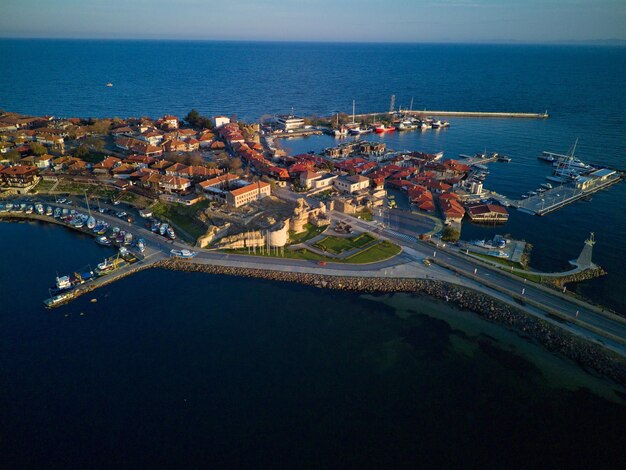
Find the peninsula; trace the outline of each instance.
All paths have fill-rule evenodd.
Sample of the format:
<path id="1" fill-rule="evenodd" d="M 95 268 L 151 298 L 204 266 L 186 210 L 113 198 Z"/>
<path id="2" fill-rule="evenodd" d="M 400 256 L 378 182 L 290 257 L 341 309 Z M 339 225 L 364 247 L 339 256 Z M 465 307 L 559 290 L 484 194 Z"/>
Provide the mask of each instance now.
<path id="1" fill-rule="evenodd" d="M 0 114 L 0 218 L 28 218 L 59 224 L 93 235 L 99 243 L 120 249 L 98 265 L 57 279 L 46 302 L 51 308 L 141 269 L 157 267 L 259 277 L 312 284 L 324 288 L 387 292 L 394 291 L 424 292 L 516 327 L 572 357 L 582 360 L 575 350 L 591 348 L 585 363 L 622 381 L 625 377 L 622 357 L 626 356 L 626 318 L 569 293 L 566 284 L 604 274 L 603 269 L 592 262 L 593 235 L 581 245 L 581 253 L 568 271 L 558 273 L 540 272 L 528 268 L 531 246 L 503 235 L 488 241 L 462 241 L 463 223 L 506 224 L 510 209 L 544 215 L 546 201 L 554 201 L 555 209 L 623 180 L 623 173 L 617 169 L 593 167 L 570 154 L 556 156 L 559 183 L 545 185 L 516 202 L 485 188 L 489 164 L 506 164 L 511 158 L 495 153 L 478 153 L 456 159 L 420 151 L 398 152 L 366 135 L 387 132 L 455 131 L 453 126 L 437 117 L 391 112 L 371 123 L 341 115 L 323 120 L 285 115 L 252 124 L 224 116 L 205 117 L 193 110 L 183 119 L 168 114 L 160 118 L 94 119 L 23 116 L 13 113 Z M 289 155 L 279 145 L 280 138 L 326 132 L 342 140 L 319 153 Z M 538 196 L 543 202 L 543 210 L 531 210 Z"/>

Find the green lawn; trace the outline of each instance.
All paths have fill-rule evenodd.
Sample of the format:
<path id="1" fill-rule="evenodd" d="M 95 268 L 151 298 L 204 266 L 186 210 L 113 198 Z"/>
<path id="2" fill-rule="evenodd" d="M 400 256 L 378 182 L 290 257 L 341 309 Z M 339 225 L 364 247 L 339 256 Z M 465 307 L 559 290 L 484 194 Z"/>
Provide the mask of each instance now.
<path id="1" fill-rule="evenodd" d="M 316 227 L 311 224 L 305 224 L 305 231 L 297 234 L 291 231 L 289 233 L 289 238 L 291 243 L 294 244 L 301 243 L 313 238 L 318 235 L 324 231 L 326 227 Z"/>
<path id="2" fill-rule="evenodd" d="M 196 239 L 205 233 L 206 229 L 205 225 L 195 217 L 198 212 L 207 208 L 209 203 L 208 201 L 203 201 L 191 206 L 168 204 L 160 202 L 151 207 L 153 213 L 155 217 L 162 219 L 171 223 L 185 232 Z"/>
<path id="3" fill-rule="evenodd" d="M 352 264 L 358 264 L 371 263 L 388 259 L 400 253 L 401 248 L 387 241 L 382 241 L 344 260 L 327 257 L 310 251 L 305 249 L 293 250 L 284 249 L 284 256 L 282 252 L 277 255 L 273 250 L 270 255 L 266 252 L 262 253 L 257 247 L 256 253 L 248 252 L 248 249 L 226 250 L 223 251 L 236 254 L 253 255 L 267 257 L 296 259 Z"/>
<path id="4" fill-rule="evenodd" d="M 374 237 L 367 233 L 362 233 L 362 234 L 349 238 L 345 238 L 333 236 L 328 236 L 313 245 L 318 248 L 335 254 L 339 254 L 357 248 L 361 248 L 374 241 Z"/>
<path id="5" fill-rule="evenodd" d="M 45 193 L 49 192 L 52 187 L 54 186 L 55 182 L 56 181 L 46 181 L 42 178 L 35 188 L 34 189 L 36 192 L 41 193 Z"/>
<path id="6" fill-rule="evenodd" d="M 400 253 L 401 249 L 399 246 L 385 240 L 370 247 L 348 258 L 345 262 L 352 263 L 370 263 L 383 260 L 388 259 Z"/>
<path id="7" fill-rule="evenodd" d="M 365 209 L 355 214 L 356 216 L 365 221 L 369 221 L 369 222 L 373 221 L 373 215 L 371 211 L 367 209 Z"/>

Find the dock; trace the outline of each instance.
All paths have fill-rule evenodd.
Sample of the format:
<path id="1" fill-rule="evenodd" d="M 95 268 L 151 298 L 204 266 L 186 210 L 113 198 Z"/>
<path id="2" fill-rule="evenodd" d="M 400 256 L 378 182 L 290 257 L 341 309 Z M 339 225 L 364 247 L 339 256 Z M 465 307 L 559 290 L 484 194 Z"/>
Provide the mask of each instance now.
<path id="1" fill-rule="evenodd" d="M 524 199 L 518 200 L 511 199 L 505 196 L 492 192 L 489 196 L 506 206 L 510 206 L 528 214 L 542 216 L 559 209 L 567 205 L 620 182 L 624 179 L 624 175 L 620 173 L 616 173 L 615 175 L 599 182 L 585 189 L 581 189 L 572 183 L 564 184 L 546 191 L 541 194 Z"/>
<path id="2" fill-rule="evenodd" d="M 92 291 L 106 285 L 117 281 L 125 277 L 135 273 L 152 267 L 158 262 L 166 257 L 161 252 L 156 250 L 152 250 L 148 255 L 134 263 L 127 263 L 122 267 L 114 271 L 98 277 L 92 281 L 79 286 L 65 293 L 59 294 L 60 301 L 53 302 L 54 297 L 45 300 L 44 303 L 49 308 L 56 308 Z"/>

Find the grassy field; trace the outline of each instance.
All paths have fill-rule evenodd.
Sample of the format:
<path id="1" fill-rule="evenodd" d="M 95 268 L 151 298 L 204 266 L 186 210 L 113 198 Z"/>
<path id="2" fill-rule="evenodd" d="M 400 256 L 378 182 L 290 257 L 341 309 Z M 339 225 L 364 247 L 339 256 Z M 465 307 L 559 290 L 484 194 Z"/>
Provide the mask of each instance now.
<path id="1" fill-rule="evenodd" d="M 323 232 L 326 227 L 316 227 L 311 224 L 305 224 L 305 231 L 297 234 L 291 231 L 289 233 L 289 238 L 291 243 L 294 244 L 301 243 L 313 238 Z"/>
<path id="2" fill-rule="evenodd" d="M 382 241 L 344 260 L 331 258 L 320 254 L 314 253 L 306 249 L 292 250 L 284 249 L 284 256 L 282 252 L 276 254 L 273 250 L 270 255 L 266 252 L 262 253 L 257 247 L 256 253 L 248 252 L 249 249 L 223 250 L 230 253 L 261 256 L 265 257 L 297 259 L 326 262 L 360 264 L 371 263 L 388 259 L 400 253 L 401 248 L 387 241 Z"/>
<path id="3" fill-rule="evenodd" d="M 345 238 L 333 236 L 328 236 L 313 245 L 318 248 L 335 254 L 339 254 L 357 248 L 361 248 L 374 241 L 374 237 L 366 233 L 361 234 L 350 238 Z"/>
<path id="4" fill-rule="evenodd" d="M 190 206 L 176 205 L 159 202 L 151 207 L 154 216 L 160 219 L 167 221 L 188 234 L 195 239 L 204 234 L 206 229 L 203 223 L 196 219 L 196 213 L 207 208 L 209 203 L 207 200 Z"/>
<path id="5" fill-rule="evenodd" d="M 42 179 L 40 181 L 34 189 L 36 192 L 45 194 L 45 193 L 49 192 L 56 182 L 54 181 L 46 181 Z"/>
<path id="6" fill-rule="evenodd" d="M 383 260 L 388 259 L 400 253 L 401 249 L 399 246 L 385 240 L 370 247 L 348 258 L 345 262 L 354 263 L 370 263 Z"/>

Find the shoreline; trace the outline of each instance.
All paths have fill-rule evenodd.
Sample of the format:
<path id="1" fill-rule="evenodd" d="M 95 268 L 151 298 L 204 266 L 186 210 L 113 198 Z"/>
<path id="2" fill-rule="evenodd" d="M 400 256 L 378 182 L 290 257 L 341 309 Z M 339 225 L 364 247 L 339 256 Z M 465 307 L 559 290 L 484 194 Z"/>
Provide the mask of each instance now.
<path id="1" fill-rule="evenodd" d="M 494 323 L 514 329 L 520 334 L 540 344 L 552 353 L 559 354 L 575 362 L 585 370 L 592 370 L 622 386 L 626 385 L 626 360 L 599 345 L 587 341 L 528 314 L 497 299 L 472 289 L 437 280 L 397 278 L 365 278 L 311 274 L 198 264 L 177 259 L 169 258 L 155 263 L 151 267 L 171 270 L 264 279 L 272 281 L 289 282 L 327 289 L 376 294 L 397 293 L 424 294 L 438 300 L 442 300 L 453 303 L 457 308 L 470 311 Z"/>

